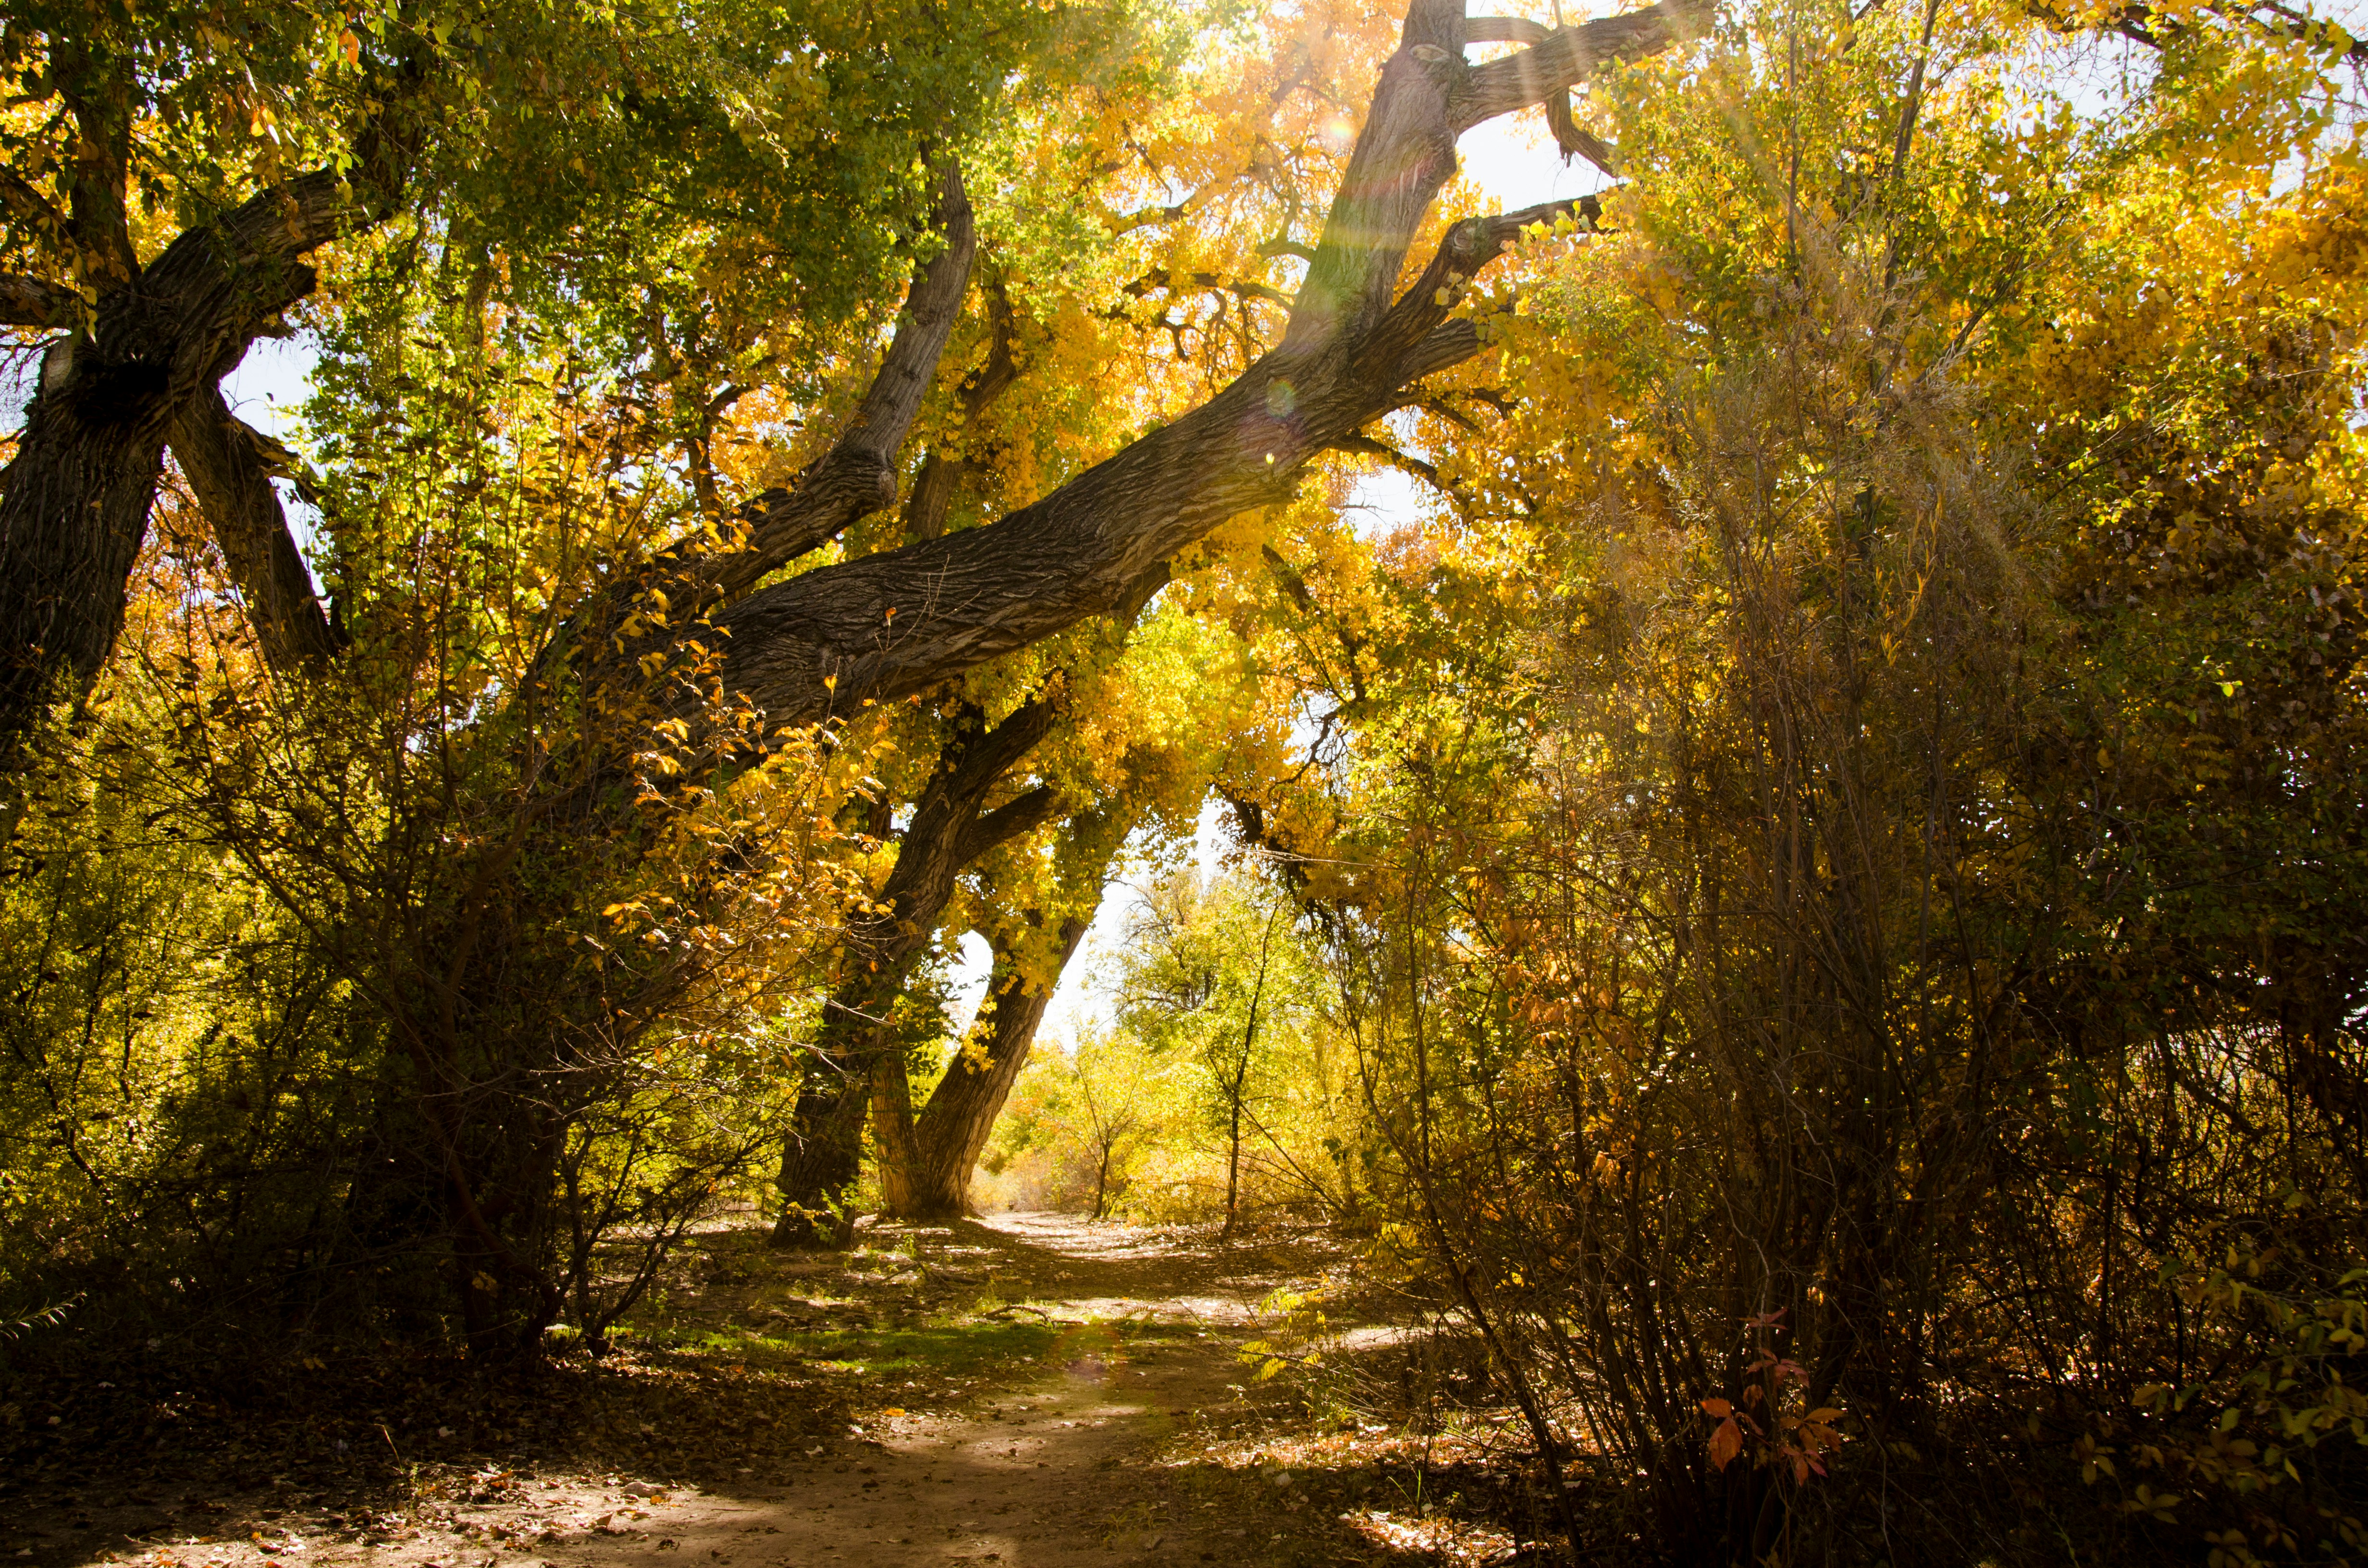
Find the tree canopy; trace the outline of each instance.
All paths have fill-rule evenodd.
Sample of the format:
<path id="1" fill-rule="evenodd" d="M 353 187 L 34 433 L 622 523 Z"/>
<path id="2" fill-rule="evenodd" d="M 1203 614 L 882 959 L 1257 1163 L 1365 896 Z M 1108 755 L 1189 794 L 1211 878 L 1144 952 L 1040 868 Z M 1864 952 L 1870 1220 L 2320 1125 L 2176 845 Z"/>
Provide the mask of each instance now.
<path id="1" fill-rule="evenodd" d="M 2364 532 L 2362 46 L 2332 17 L 2283 5 L 1655 4 L 1583 19 L 1346 6 L 20 6 L 0 32 L 0 304 L 25 399 L 0 493 L 0 1314 L 63 1365 L 160 1328 L 195 1343 L 278 1329 L 517 1361 L 616 1333 L 689 1226 L 746 1202 L 781 1245 L 842 1243 L 859 1210 L 959 1217 L 985 1180 L 1091 1210 L 1246 1230 L 1279 1214 L 1323 1219 L 1479 1345 L 1575 1553 L 1601 1548 L 1572 1494 L 1613 1486 L 1625 1539 L 1720 1560 L 2189 1555 L 2226 1563 L 2361 1555 L 2368 902 L 2357 636 Z M 1458 137 L 1512 116 L 1600 176 L 1598 194 L 1496 212 L 1458 172 Z M 1056 1051 L 1035 1039 L 1106 895 L 1133 879 L 1106 1020 Z M 303 341 L 313 391 L 286 444 L 242 421 L 221 384 L 261 337 Z M 973 933 L 993 955 L 976 1016 L 948 1017 L 950 957 Z M 1376 525 L 1356 501 L 1384 466 L 1422 499 Z M 1185 863 L 1212 801 L 1227 821 L 1225 865 Z"/>

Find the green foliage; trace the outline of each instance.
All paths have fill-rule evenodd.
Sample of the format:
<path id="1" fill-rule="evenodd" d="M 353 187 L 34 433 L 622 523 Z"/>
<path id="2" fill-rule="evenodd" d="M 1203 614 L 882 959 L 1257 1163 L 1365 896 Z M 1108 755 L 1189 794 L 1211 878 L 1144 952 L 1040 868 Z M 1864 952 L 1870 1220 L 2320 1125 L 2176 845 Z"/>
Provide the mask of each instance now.
<path id="1" fill-rule="evenodd" d="M 1340 754 L 1259 802 L 1281 848 L 1360 865 L 1315 893 L 1382 1142 L 1377 1256 L 1455 1303 L 1554 1466 L 1599 1452 L 1666 1549 L 1742 1561 L 1857 1560 L 1879 1515 L 1889 1561 L 2191 1555 L 2356 1561 L 2364 1491 L 2347 1324 L 2364 1248 L 2359 967 L 2362 905 L 2356 606 L 2362 562 L 2360 146 L 2334 55 L 2318 40 L 2203 17 L 2105 112 L 2078 100 L 2064 47 L 1989 9 L 1863 14 L 1738 10 L 1699 50 L 1622 73 L 1601 92 L 1631 182 L 1607 199 L 1606 234 L 1543 233 L 1475 309 L 1499 349 L 1474 389 L 1525 394 L 1484 437 L 1435 410 L 1425 426 L 1447 502 L 1326 585 L 1304 647 L 1356 638 L 1354 680 L 1326 653 L 1298 667 L 1354 719 Z"/>
<path id="2" fill-rule="evenodd" d="M 1189 864 L 1167 872 L 1140 892 L 1114 971 L 1104 978 L 1118 1006 L 1113 1026 L 1084 1033 L 1069 1049 L 1031 1058 L 987 1156 L 986 1169 L 1000 1179 L 1007 1200 L 1162 1222 L 1356 1216 L 1362 1202 L 1363 1109 L 1351 1051 L 1326 1013 L 1317 950 L 1285 895 L 1245 872 L 1205 879 Z"/>

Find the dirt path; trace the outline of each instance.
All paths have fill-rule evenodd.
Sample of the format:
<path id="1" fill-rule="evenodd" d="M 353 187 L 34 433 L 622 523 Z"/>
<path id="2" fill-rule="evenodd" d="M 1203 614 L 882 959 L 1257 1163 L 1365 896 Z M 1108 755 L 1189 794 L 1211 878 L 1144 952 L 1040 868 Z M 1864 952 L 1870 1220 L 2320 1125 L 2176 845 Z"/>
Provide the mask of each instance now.
<path id="1" fill-rule="evenodd" d="M 327 1487 L 306 1495 L 283 1477 L 221 1497 L 192 1493 L 178 1507 L 92 1485 L 26 1501 L 48 1507 L 0 1526 L 0 1555 L 61 1565 L 136 1562 L 151 1568 L 262 1568 L 268 1559 L 339 1568 L 679 1568 L 688 1562 L 789 1568 L 840 1562 L 921 1568 L 969 1562 L 1030 1568 L 1133 1562 L 1294 1564 L 1479 1561 L 1504 1556 L 1511 1538 L 1433 1510 L 1446 1473 L 1384 1428 L 1317 1414 L 1283 1381 L 1260 1383 L 1239 1347 L 1272 1329 L 1266 1305 L 1278 1289 L 1340 1290 L 1354 1264 L 1319 1241 L 1235 1247 L 1052 1215 L 1009 1215 L 954 1228 L 871 1229 L 853 1255 L 799 1260 L 765 1253 L 747 1230 L 718 1235 L 706 1252 L 706 1285 L 685 1284 L 677 1311 L 712 1343 L 801 1346 L 811 1365 L 862 1376 L 848 1426 L 735 1453 L 728 1431 L 701 1440 L 699 1464 L 655 1462 L 598 1473 L 521 1457 L 413 1467 L 407 1495 L 362 1503 Z M 442 1426 L 385 1437 L 420 1449 L 463 1436 Z M 962 1358 L 990 1340 L 997 1358 Z"/>
<path id="2" fill-rule="evenodd" d="M 1274 1259 L 1218 1252 L 1057 1215 L 1010 1215 L 987 1223 L 1008 1244 L 941 1247 L 963 1274 L 986 1273 L 994 1285 L 1038 1302 L 1050 1322 L 1069 1328 L 1051 1369 L 986 1393 L 976 1415 L 881 1413 L 856 1440 L 771 1498 L 684 1497 L 665 1512 L 666 1531 L 641 1550 L 771 1563 L 848 1562 L 891 1565 L 988 1562 L 1039 1568 L 1118 1560 L 1220 1561 L 1237 1555 L 1256 1527 L 1218 1499 L 1200 1497 L 1164 1464 L 1248 1382 L 1235 1349 L 1255 1326 L 1259 1300 L 1289 1278 Z M 1286 1485 L 1266 1502 L 1287 1515 L 1302 1506 Z M 600 1562 L 632 1559 L 631 1548 L 595 1556 Z"/>

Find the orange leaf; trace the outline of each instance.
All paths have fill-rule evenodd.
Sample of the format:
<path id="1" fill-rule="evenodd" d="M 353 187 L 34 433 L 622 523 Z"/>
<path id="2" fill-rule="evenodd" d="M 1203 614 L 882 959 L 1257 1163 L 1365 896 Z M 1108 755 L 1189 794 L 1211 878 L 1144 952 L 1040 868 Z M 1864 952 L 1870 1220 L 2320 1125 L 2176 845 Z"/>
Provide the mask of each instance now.
<path id="1" fill-rule="evenodd" d="M 1721 1471 L 1740 1453 L 1743 1440 L 1740 1427 L 1731 1416 L 1723 1422 L 1713 1432 L 1708 1443 L 1708 1456 L 1714 1470 Z"/>
<path id="2" fill-rule="evenodd" d="M 1706 1398 L 1702 1401 L 1700 1407 L 1704 1413 L 1715 1417 L 1725 1418 L 1732 1415 L 1732 1407 L 1728 1401 L 1722 1398 Z"/>

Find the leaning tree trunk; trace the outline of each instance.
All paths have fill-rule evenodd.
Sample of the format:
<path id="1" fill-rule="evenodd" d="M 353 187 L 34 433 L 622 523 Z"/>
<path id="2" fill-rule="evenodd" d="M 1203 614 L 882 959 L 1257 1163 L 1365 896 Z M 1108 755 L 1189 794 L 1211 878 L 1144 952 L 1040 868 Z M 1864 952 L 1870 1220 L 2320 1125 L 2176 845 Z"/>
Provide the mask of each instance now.
<path id="1" fill-rule="evenodd" d="M 338 653 L 344 641 L 324 612 L 308 568 L 290 531 L 280 501 L 271 483 L 272 469 L 265 438 L 233 415 L 218 389 L 194 397 L 177 415 L 171 435 L 173 455 L 210 525 L 267 661 L 275 670 L 290 671 L 325 663 Z"/>
<path id="2" fill-rule="evenodd" d="M 0 504 L 0 747 L 10 747 L 32 729 L 51 701 L 85 696 L 111 651 L 123 620 L 127 585 L 142 542 L 161 470 L 167 376 L 137 363 L 98 364 L 102 349 L 80 352 L 71 337 L 53 347 L 43 358 L 40 384 Z"/>
<path id="3" fill-rule="evenodd" d="M 1057 808 L 1057 797 L 1048 786 L 1033 789 L 989 812 L 979 810 L 991 790 L 1049 730 L 1055 713 L 1052 701 L 1039 697 L 982 733 L 983 716 L 972 710 L 942 751 L 939 767 L 917 803 L 880 900 L 888 912 L 851 935 L 846 949 L 846 978 L 830 998 L 778 1180 L 785 1207 L 772 1236 L 775 1245 L 835 1244 L 844 1238 L 845 1193 L 860 1173 L 865 1104 L 878 1062 L 896 1049 L 884 1021 L 913 960 L 931 938 L 961 869 L 989 849 L 1043 824 Z"/>
<path id="4" fill-rule="evenodd" d="M 779 726 L 809 723 L 918 691 L 1122 605 L 1147 570 L 1186 550 L 1234 516 L 1290 498 L 1304 468 L 1322 453 L 1357 444 L 1362 427 L 1405 403 L 1409 384 L 1470 359 L 1484 347 L 1475 323 L 1452 317 L 1472 279 L 1525 228 L 1592 212 L 1589 198 L 1456 223 L 1406 290 L 1396 291 L 1411 244 L 1456 165 L 1456 137 L 1487 119 L 1557 99 L 1595 68 L 1661 51 L 1704 23 L 1707 0 L 1679 0 L 1554 30 L 1513 56 L 1471 64 L 1463 0 L 1417 0 L 1380 82 L 1281 342 L 1217 395 L 999 521 L 816 570 L 751 591 L 712 613 L 724 631 L 722 679 Z M 1509 36 L 1496 17 L 1474 23 L 1482 38 Z"/>
<path id="5" fill-rule="evenodd" d="M 911 1168 L 904 1204 L 894 1211 L 913 1218 L 951 1218 L 971 1213 L 970 1181 L 995 1124 L 1030 1051 L 1034 1039 L 1063 971 L 1078 949 L 1089 923 L 1074 916 L 1061 924 L 1049 978 L 1033 983 L 1021 954 L 1011 943 L 999 944 L 985 1001 L 969 1033 L 981 1048 L 975 1056 L 967 1047 L 958 1052 L 920 1114 L 912 1137 Z"/>
<path id="6" fill-rule="evenodd" d="M 316 276 L 302 256 L 341 233 L 382 219 L 392 200 L 359 204 L 347 175 L 319 169 L 262 192 L 212 223 L 185 232 L 143 270 L 126 246 L 102 270 L 111 282 L 89 306 L 74 291 L 33 278 L 0 278 L 0 320 L 66 332 L 46 353 L 15 457 L 0 478 L 0 758 L 14 753 L 52 701 L 85 698 L 110 653 L 123 619 L 129 580 L 143 542 L 167 445 L 181 430 L 208 447 L 189 454 L 199 466 L 235 488 L 248 477 L 201 421 L 222 412 L 217 386 L 271 319 L 313 290 Z M 400 189 L 401 162 L 375 134 L 366 139 L 381 189 Z M 258 540 L 250 556 L 268 582 L 290 580 Z M 235 561 L 245 540 L 223 541 Z"/>

